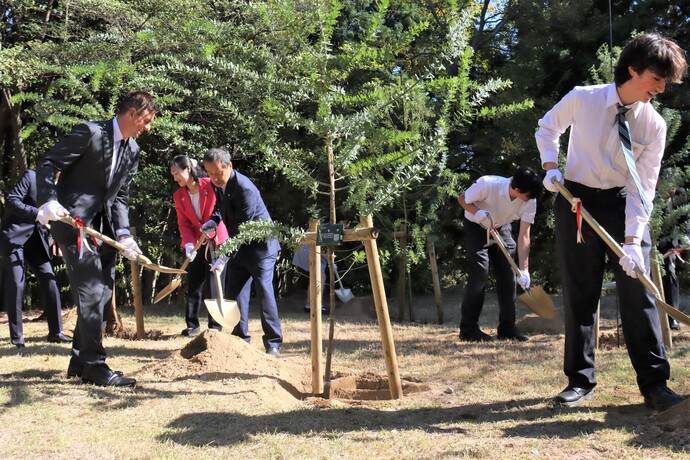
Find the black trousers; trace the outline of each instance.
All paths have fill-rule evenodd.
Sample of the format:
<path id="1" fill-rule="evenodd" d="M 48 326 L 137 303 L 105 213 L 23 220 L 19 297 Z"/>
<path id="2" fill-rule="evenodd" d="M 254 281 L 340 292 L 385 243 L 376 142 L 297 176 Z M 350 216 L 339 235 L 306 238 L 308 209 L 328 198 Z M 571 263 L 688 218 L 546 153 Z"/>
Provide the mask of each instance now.
<path id="1" fill-rule="evenodd" d="M 117 251 L 106 244 L 101 244 L 98 249 L 94 248 L 90 239 L 82 244 L 88 244 L 92 251 L 84 250 L 80 259 L 75 237 L 75 241 L 60 245 L 66 265 L 73 298 L 77 304 L 78 313 L 76 327 L 72 345 L 72 355 L 78 358 L 85 366 L 98 366 L 105 362 L 107 355 L 102 343 L 102 336 L 105 323 L 104 312 L 112 299 Z"/>
<path id="2" fill-rule="evenodd" d="M 638 386 L 642 392 L 649 385 L 664 384 L 669 377 L 670 369 L 662 342 L 659 320 L 655 300 L 639 280 L 629 277 L 620 266 L 619 259 L 583 219 L 582 223 L 583 243 L 577 244 L 577 231 L 576 216 L 567 200 L 559 195 L 555 202 L 556 245 L 564 295 L 565 339 L 564 372 L 569 380 L 569 385 L 590 388 L 596 386 L 595 367 L 595 344 L 594 327 L 597 308 L 601 292 L 607 256 L 616 281 L 624 337 L 631 362 L 636 372 Z M 623 189 L 593 189 L 577 183 L 566 181 L 566 186 L 574 196 L 582 200 L 582 205 L 605 230 L 618 242 L 624 242 L 625 224 L 625 205 L 626 197 Z M 648 274 L 651 242 L 647 228 L 642 239 L 642 249 Z"/>
<path id="3" fill-rule="evenodd" d="M 34 233 L 24 245 L 13 249 L 8 253 L 4 255 L 4 270 L 5 274 L 4 299 L 5 308 L 7 312 L 10 335 L 10 339 L 19 339 L 23 337 L 23 331 L 22 310 L 26 278 L 26 263 L 32 269 L 39 283 L 50 335 L 56 335 L 62 332 L 62 323 L 60 295 L 55 274 L 52 267 L 50 257 L 45 250 L 37 232 Z"/>
<path id="4" fill-rule="evenodd" d="M 678 275 L 676 271 L 677 261 L 678 256 L 674 253 L 671 253 L 668 257 L 664 259 L 664 263 L 665 273 L 662 278 L 665 299 L 668 304 L 676 308 L 679 308 L 680 302 L 680 289 Z M 660 250 L 661 254 L 662 254 L 673 246 L 669 246 Z"/>
<path id="5" fill-rule="evenodd" d="M 225 276 L 226 280 L 225 284 L 227 289 L 226 298 L 236 300 L 240 311 L 241 319 L 231 334 L 250 342 L 250 337 L 248 333 L 249 304 L 252 285 L 256 295 L 256 300 L 259 305 L 262 329 L 264 333 L 262 339 L 265 348 L 280 348 L 283 341 L 283 335 L 273 285 L 274 269 L 278 254 L 273 254 L 257 261 L 246 261 L 240 260 L 236 257 L 227 263 Z"/>
<path id="6" fill-rule="evenodd" d="M 211 284 L 210 267 L 211 261 L 207 259 L 205 246 L 198 251 L 197 255 L 193 261 L 189 263 L 187 270 L 187 282 L 188 286 L 186 296 L 186 310 L 185 314 L 186 326 L 189 328 L 196 328 L 200 326 L 199 315 L 200 308 L 203 298 L 213 299 L 217 298 L 215 282 Z M 222 327 L 208 313 L 208 327 L 220 330 Z M 221 275 L 221 287 L 224 288 L 224 277 Z"/>
<path id="7" fill-rule="evenodd" d="M 495 241 L 491 238 L 487 245 L 487 230 L 481 226 L 464 218 L 465 249 L 468 263 L 468 281 L 461 308 L 460 333 L 466 334 L 479 329 L 478 323 L 483 307 L 489 272 L 489 265 L 493 266 L 494 273 L 496 280 L 499 309 L 499 316 L 498 333 L 507 332 L 513 329 L 515 322 L 516 276 L 509 263 Z M 516 244 L 512 236 L 510 223 L 501 227 L 498 231 L 511 257 L 515 258 Z"/>

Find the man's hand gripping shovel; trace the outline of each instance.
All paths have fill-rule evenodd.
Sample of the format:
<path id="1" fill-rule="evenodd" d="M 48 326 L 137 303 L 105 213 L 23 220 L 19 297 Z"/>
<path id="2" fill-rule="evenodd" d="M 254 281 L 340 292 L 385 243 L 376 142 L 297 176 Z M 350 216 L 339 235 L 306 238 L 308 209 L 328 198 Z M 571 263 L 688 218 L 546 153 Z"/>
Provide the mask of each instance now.
<path id="1" fill-rule="evenodd" d="M 662 309 L 669 315 L 683 324 L 690 325 L 690 317 L 689 317 L 675 308 L 665 303 L 659 291 L 647 274 L 643 272 L 637 267 L 635 267 L 637 277 L 656 299 L 657 307 Z M 623 249 L 593 217 L 581 206 L 580 211 L 581 215 L 590 226 L 619 258 L 625 255 Z M 571 193 L 567 190 L 563 184 L 554 178 L 552 182 L 556 187 L 561 195 L 573 206 L 575 205 L 574 198 Z"/>
<path id="2" fill-rule="evenodd" d="M 81 225 L 73 218 L 65 213 L 59 215 L 61 221 L 73 227 L 83 231 L 90 236 L 96 238 L 120 251 L 125 251 L 127 247 L 107 236 L 85 225 Z M 186 273 L 185 270 L 167 267 L 155 264 L 145 256 L 138 254 L 137 257 L 137 262 L 144 267 L 161 273 L 180 274 L 180 275 Z"/>
<path id="3" fill-rule="evenodd" d="M 532 286 L 525 289 L 525 293 L 518 297 L 535 313 L 545 319 L 550 320 L 554 318 L 555 310 L 553 301 L 541 286 Z M 511 267 L 517 276 L 521 275 L 519 268 L 507 250 L 503 241 L 498 232 L 492 226 L 489 230 L 491 235 L 508 261 Z"/>
<path id="4" fill-rule="evenodd" d="M 217 322 L 229 333 L 233 330 L 240 320 L 240 312 L 236 300 L 225 300 L 223 297 L 223 290 L 220 275 L 220 270 L 211 270 L 211 273 L 214 278 L 216 289 L 217 299 L 206 299 L 204 302 L 207 310 L 212 317 Z"/>

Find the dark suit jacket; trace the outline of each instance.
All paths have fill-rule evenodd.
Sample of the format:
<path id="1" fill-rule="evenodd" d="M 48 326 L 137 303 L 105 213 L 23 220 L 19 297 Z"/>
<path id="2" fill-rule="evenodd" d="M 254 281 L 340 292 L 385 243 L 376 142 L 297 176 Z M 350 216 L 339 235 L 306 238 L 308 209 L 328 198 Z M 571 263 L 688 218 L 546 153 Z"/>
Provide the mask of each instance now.
<path id="1" fill-rule="evenodd" d="M 233 169 L 225 189 L 225 194 L 221 189 L 214 187 L 217 198 L 212 219 L 218 223 L 222 220 L 226 225 L 230 239 L 239 233 L 239 225 L 245 222 L 261 220 L 268 221 L 272 220 L 259 191 L 249 178 Z M 278 240 L 270 240 L 266 242 L 257 241 L 241 246 L 235 255 L 234 260 L 244 263 L 252 263 L 278 253 L 280 249 Z"/>
<path id="2" fill-rule="evenodd" d="M 73 217 L 78 216 L 88 226 L 94 226 L 94 220 L 98 215 L 101 219 L 94 227 L 100 227 L 103 233 L 112 235 L 115 229 L 129 228 L 128 206 L 129 202 L 129 185 L 138 168 L 140 148 L 131 137 L 124 151 L 118 158 L 111 185 L 107 184 L 111 167 L 113 151 L 113 120 L 79 124 L 39 160 L 37 170 L 38 203 L 43 204 L 51 200 L 56 200 L 68 210 Z M 52 225 L 52 233 L 57 242 L 64 244 L 76 242 L 76 231 L 66 224 L 55 221 Z M 58 171 L 62 171 L 56 186 L 55 179 Z"/>
<path id="3" fill-rule="evenodd" d="M 36 174 L 34 170 L 27 170 L 17 182 L 8 195 L 6 201 L 6 207 L 0 230 L 0 247 L 5 255 L 14 249 L 23 246 L 34 233 L 38 232 L 44 251 L 49 255 L 47 228 L 37 222 L 36 217 L 38 213 Z"/>

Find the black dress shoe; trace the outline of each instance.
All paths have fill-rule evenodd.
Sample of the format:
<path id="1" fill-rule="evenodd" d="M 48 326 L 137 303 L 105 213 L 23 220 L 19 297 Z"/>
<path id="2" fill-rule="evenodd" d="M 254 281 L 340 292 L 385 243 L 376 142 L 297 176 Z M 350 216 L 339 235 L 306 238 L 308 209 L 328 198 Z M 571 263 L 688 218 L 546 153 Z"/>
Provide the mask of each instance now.
<path id="1" fill-rule="evenodd" d="M 507 331 L 498 331 L 497 337 L 501 340 L 513 340 L 517 341 L 524 342 L 529 340 L 529 336 L 515 328 Z"/>
<path id="2" fill-rule="evenodd" d="M 491 342 L 495 339 L 489 335 L 483 332 L 479 329 L 466 332 L 460 331 L 460 340 L 468 342 Z"/>
<path id="3" fill-rule="evenodd" d="M 61 332 L 60 333 L 53 335 L 54 334 L 49 334 L 47 338 L 47 341 L 51 343 L 70 343 L 72 342 L 72 338 L 65 335 Z"/>
<path id="4" fill-rule="evenodd" d="M 568 386 L 560 393 L 555 397 L 554 402 L 555 406 L 575 407 L 581 404 L 583 401 L 592 399 L 594 395 L 594 388 L 589 388 L 589 389 L 578 387 Z"/>
<path id="5" fill-rule="evenodd" d="M 680 324 L 675 318 L 669 317 L 669 323 L 670 329 L 675 330 L 679 330 L 680 328 Z"/>
<path id="6" fill-rule="evenodd" d="M 266 351 L 267 354 L 272 356 L 278 358 L 281 356 L 279 349 L 280 348 L 274 347 L 269 347 Z"/>
<path id="7" fill-rule="evenodd" d="M 655 385 L 646 389 L 643 393 L 645 405 L 648 407 L 658 411 L 663 411 L 683 401 L 683 398 L 671 390 L 665 385 Z"/>
<path id="8" fill-rule="evenodd" d="M 16 338 L 11 338 L 11 344 L 16 346 L 17 348 L 21 348 L 25 347 L 25 344 L 23 336 Z"/>
<path id="9" fill-rule="evenodd" d="M 189 327 L 185 329 L 181 332 L 181 336 L 192 337 L 198 335 L 200 332 L 200 327 L 193 328 Z"/>
<path id="10" fill-rule="evenodd" d="M 77 358 L 73 357 L 70 360 L 67 371 L 67 377 L 69 378 L 78 377 L 82 377 L 83 365 Z M 111 371 L 115 374 L 121 376 L 124 374 L 120 371 Z"/>
<path id="11" fill-rule="evenodd" d="M 136 379 L 124 377 L 121 373 L 113 372 L 107 365 L 104 364 L 100 365 L 83 367 L 82 376 L 82 382 L 93 384 L 99 386 L 128 387 L 134 387 L 136 384 Z"/>

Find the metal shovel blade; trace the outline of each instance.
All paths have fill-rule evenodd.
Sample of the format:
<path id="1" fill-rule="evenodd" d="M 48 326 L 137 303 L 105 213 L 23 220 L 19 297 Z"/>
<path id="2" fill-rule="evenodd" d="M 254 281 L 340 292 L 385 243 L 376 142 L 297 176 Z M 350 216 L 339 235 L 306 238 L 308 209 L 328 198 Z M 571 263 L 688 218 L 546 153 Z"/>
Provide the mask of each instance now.
<path id="1" fill-rule="evenodd" d="M 180 286 L 182 281 L 180 277 L 176 275 L 173 279 L 170 284 L 160 291 L 155 297 L 153 301 L 154 304 L 160 301 L 165 298 L 173 292 Z"/>
<path id="2" fill-rule="evenodd" d="M 154 299 L 153 303 L 155 304 L 175 291 L 181 284 L 181 274 L 177 274 L 172 280 L 169 285 L 162 289 L 159 293 Z M 206 235 L 202 235 L 202 236 L 197 242 L 193 250 L 195 252 L 199 251 L 201 247 L 205 244 L 208 239 Z M 180 268 L 180 270 L 185 270 L 191 261 L 189 258 L 186 258 Z"/>
<path id="3" fill-rule="evenodd" d="M 338 283 L 341 289 L 335 289 L 335 293 L 341 302 L 347 303 L 355 297 L 350 288 L 344 288 L 342 283 L 342 279 L 338 273 L 338 272 L 334 265 L 334 273 L 336 277 Z"/>
<path id="4" fill-rule="evenodd" d="M 549 320 L 553 319 L 555 307 L 552 298 L 545 292 L 541 286 L 532 286 L 525 290 L 525 293 L 518 297 L 521 300 L 527 305 L 530 310 L 542 317 Z M 519 268 L 507 250 L 503 241 L 499 234 L 495 229 L 491 228 L 490 233 L 509 263 L 516 275 L 519 276 L 520 272 Z"/>
<path id="5" fill-rule="evenodd" d="M 227 300 L 223 299 L 223 294 L 219 271 L 213 271 L 217 292 L 217 299 L 206 299 L 204 302 L 208 312 L 213 318 L 217 322 L 229 333 L 233 330 L 240 320 L 240 313 L 237 302 L 233 300 Z"/>
<path id="6" fill-rule="evenodd" d="M 544 290 L 541 286 L 534 286 L 524 290 L 526 291 L 517 298 L 526 304 L 529 309 L 544 319 L 550 320 L 554 318 L 555 310 L 554 304 L 552 299 Z"/>
<path id="7" fill-rule="evenodd" d="M 351 290 L 352 289 L 346 288 L 342 289 L 337 289 L 334 291 L 336 295 L 341 302 L 346 303 L 350 301 L 355 297 Z"/>

